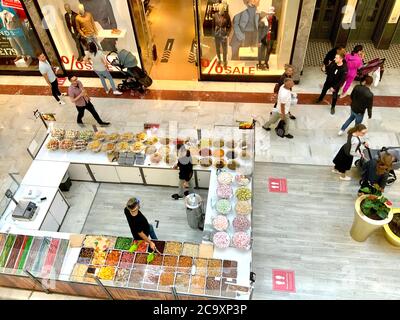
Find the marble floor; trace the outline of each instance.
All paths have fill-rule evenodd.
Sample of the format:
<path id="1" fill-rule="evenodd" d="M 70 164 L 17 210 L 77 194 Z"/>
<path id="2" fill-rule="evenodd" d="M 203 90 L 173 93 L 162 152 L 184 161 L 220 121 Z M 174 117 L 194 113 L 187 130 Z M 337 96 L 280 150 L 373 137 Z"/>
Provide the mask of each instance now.
<path id="1" fill-rule="evenodd" d="M 354 199 L 357 188 L 357 170 L 352 170 L 353 181 L 347 183 L 340 182 L 330 171 L 331 160 L 345 139 L 337 136 L 338 127 L 346 119 L 348 111 L 346 107 L 338 107 L 336 116 L 330 116 L 328 106 L 299 105 L 292 110 L 298 119 L 291 123 L 291 133 L 296 137 L 291 141 L 279 138 L 273 133 L 266 133 L 258 124 L 256 132 L 256 157 L 257 161 L 255 207 L 255 269 L 259 278 L 255 295 L 257 299 L 289 299 L 362 298 L 364 285 L 366 298 L 398 298 L 399 289 L 392 268 L 398 260 L 398 253 L 387 244 L 380 233 L 363 244 L 355 244 L 347 234 L 352 220 Z M 268 117 L 272 104 L 218 103 L 212 102 L 137 100 L 93 98 L 94 105 L 103 118 L 112 122 L 114 126 L 133 126 L 137 123 L 177 121 L 185 126 L 202 128 L 217 125 L 235 125 L 237 120 L 249 120 L 253 115 L 261 122 Z M 31 162 L 26 149 L 35 133 L 42 125 L 32 114 L 38 108 L 43 112 L 55 112 L 59 122 L 71 123 L 76 121 L 76 110 L 72 105 L 58 106 L 49 96 L 20 96 L 0 95 L 0 184 L 2 191 L 9 181 L 8 172 L 18 172 L 23 176 Z M 106 209 L 97 195 L 114 194 L 119 204 L 124 202 L 126 197 L 140 187 L 126 187 L 119 195 L 108 185 L 86 184 L 79 184 L 66 196 L 72 205 L 70 217 L 65 220 L 62 231 L 72 231 L 71 223 L 75 223 L 76 228 L 85 232 L 97 232 L 95 222 L 97 209 L 120 214 L 120 208 L 111 203 Z M 400 145 L 400 108 L 375 108 L 373 119 L 368 121 L 371 148 Z M 293 295 L 271 292 L 271 267 L 296 269 L 298 293 Z M 266 194 L 266 178 L 274 174 L 289 178 L 289 194 L 277 197 Z M 400 205 L 399 183 L 388 190 L 391 200 Z M 158 219 L 157 215 L 145 204 L 150 221 Z M 286 209 L 293 219 L 289 227 L 282 213 Z M 161 197 L 168 202 L 172 189 L 164 189 Z M 161 228 L 169 221 L 160 221 L 159 237 L 166 237 Z M 77 207 L 76 201 L 80 194 L 85 194 L 85 200 Z M 180 217 L 181 224 L 186 226 L 184 208 Z M 147 190 L 149 200 L 155 191 L 151 188 Z M 94 124 L 94 119 L 88 116 L 83 120 Z M 198 237 L 195 233 L 187 235 L 190 240 Z M 106 232 L 117 232 L 110 227 Z M 123 219 L 117 223 L 123 225 Z M 130 232 L 125 228 L 124 233 Z"/>

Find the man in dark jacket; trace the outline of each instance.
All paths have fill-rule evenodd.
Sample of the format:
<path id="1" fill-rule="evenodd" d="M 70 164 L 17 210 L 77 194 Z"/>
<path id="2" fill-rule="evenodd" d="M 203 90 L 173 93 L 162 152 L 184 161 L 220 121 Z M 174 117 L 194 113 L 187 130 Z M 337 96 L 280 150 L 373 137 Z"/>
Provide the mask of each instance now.
<path id="1" fill-rule="evenodd" d="M 326 74 L 326 67 L 330 65 L 333 61 L 334 62 L 336 54 L 339 52 L 343 52 L 343 50 L 345 50 L 341 45 L 330 50 L 326 55 L 323 61 L 323 69 L 322 69 Z"/>
<path id="2" fill-rule="evenodd" d="M 78 61 L 82 61 L 83 58 L 85 54 L 84 55 L 84 50 L 81 43 L 81 36 L 77 30 L 76 25 L 76 19 L 77 13 L 73 12 L 69 4 L 65 4 L 64 7 L 66 12 L 64 18 L 65 16 L 65 21 L 68 29 L 75 43 L 79 54 Z"/>
<path id="3" fill-rule="evenodd" d="M 351 94 L 351 100 L 352 98 L 351 107 L 351 114 L 347 121 L 344 124 L 338 134 L 340 137 L 354 120 L 356 125 L 362 123 L 366 110 L 368 110 L 368 116 L 370 120 L 372 117 L 372 113 L 373 101 L 374 95 L 370 89 L 373 82 L 373 78 L 371 76 L 367 76 L 365 80 L 364 85 L 357 85 L 353 90 Z"/>
<path id="4" fill-rule="evenodd" d="M 335 114 L 335 108 L 338 98 L 338 94 L 340 89 L 343 85 L 346 79 L 347 71 L 347 66 L 344 60 L 344 53 L 338 53 L 335 57 L 335 61 L 328 66 L 326 70 L 327 74 L 327 78 L 323 88 L 320 97 L 316 101 L 316 103 L 320 103 L 326 95 L 330 88 L 333 92 L 332 96 L 331 113 L 332 115 Z"/>

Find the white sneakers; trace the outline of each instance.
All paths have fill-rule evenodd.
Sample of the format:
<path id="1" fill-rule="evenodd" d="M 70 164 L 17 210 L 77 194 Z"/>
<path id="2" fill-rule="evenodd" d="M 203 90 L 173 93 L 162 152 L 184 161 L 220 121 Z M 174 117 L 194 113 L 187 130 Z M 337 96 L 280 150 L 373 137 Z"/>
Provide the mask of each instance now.
<path id="1" fill-rule="evenodd" d="M 342 136 L 344 133 L 343 129 L 342 131 L 341 129 L 338 133 L 338 136 Z"/>
<path id="2" fill-rule="evenodd" d="M 60 105 L 64 105 L 67 104 L 63 101 L 61 100 L 57 103 Z"/>
<path id="3" fill-rule="evenodd" d="M 112 94 L 117 95 L 122 95 L 123 93 L 118 90 L 116 90 L 112 92 L 114 93 Z"/>
<path id="4" fill-rule="evenodd" d="M 351 181 L 351 177 L 346 176 L 344 177 L 340 176 L 339 179 L 343 181 Z"/>

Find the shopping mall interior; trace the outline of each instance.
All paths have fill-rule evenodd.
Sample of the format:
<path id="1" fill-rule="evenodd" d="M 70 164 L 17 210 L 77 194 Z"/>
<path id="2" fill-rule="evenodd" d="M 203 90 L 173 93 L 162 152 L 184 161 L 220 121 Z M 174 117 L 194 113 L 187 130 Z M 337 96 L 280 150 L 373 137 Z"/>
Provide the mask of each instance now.
<path id="1" fill-rule="evenodd" d="M 366 174 L 355 162 L 347 172 L 348 181 L 335 174 L 333 160 L 348 139 L 337 133 L 351 113 L 355 98 L 351 91 L 363 81 L 354 80 L 347 96 L 339 97 L 335 113 L 331 114 L 331 91 L 320 103 L 316 102 L 327 78 L 321 67 L 325 54 L 339 43 L 349 52 L 362 42 L 367 62 L 378 57 L 385 62 L 371 72 L 373 100 L 372 117 L 363 116 L 369 148 L 359 149 L 364 162 L 378 160 L 383 147 L 388 147 L 393 158 L 389 177 L 400 176 L 400 116 L 398 38 L 400 27 L 400 1 L 393 1 L 389 8 L 381 1 L 360 1 L 352 13 L 345 10 L 343 19 L 350 15 L 366 29 L 349 29 L 343 42 L 345 28 L 335 29 L 335 18 L 342 8 L 335 1 L 283 0 L 210 1 L 168 0 L 100 0 L 112 10 L 98 13 L 90 1 L 65 0 L 55 3 L 49 0 L 21 1 L 21 7 L 15 8 L 2 3 L 2 9 L 30 26 L 14 28 L 6 23 L 8 14 L 0 15 L 4 30 L 15 34 L 1 37 L 0 72 L 0 244 L 0 299 L 27 300 L 121 299 L 144 300 L 400 300 L 398 273 L 400 238 L 400 183 L 392 180 L 384 189 L 386 215 L 374 220 L 362 212 L 363 201 L 383 199 L 380 195 L 360 195 L 360 182 Z M 237 61 L 232 58 L 232 46 L 228 44 L 227 69 L 218 64 L 214 35 L 206 32 L 206 16 L 215 4 L 224 6 L 226 1 L 232 18 L 239 15 L 242 6 L 247 10 L 254 7 L 258 18 L 279 16 L 277 39 L 268 38 L 273 47 L 269 70 L 257 69 L 258 47 L 242 44 Z M 125 49 L 133 54 L 136 64 L 152 81 L 149 86 L 137 80 L 138 87 L 124 88 L 125 76 L 114 64 L 108 67 L 122 95 L 106 93 L 90 62 L 77 62 L 80 48 L 65 25 L 66 3 L 76 12 L 82 3 L 93 18 L 100 34 L 96 40 L 106 53 Z M 278 101 L 282 107 L 281 86 L 275 94 L 276 80 L 284 71 L 286 63 L 294 64 L 296 80 L 291 92 L 286 100 L 295 119 L 287 119 L 292 139 L 278 137 L 274 124 L 268 132 L 264 127 Z M 139 242 L 135 240 L 126 216 L 127 201 L 133 197 L 139 200 L 140 210 L 153 227 L 158 239 L 149 234 Z M 67 96 L 74 90 L 68 76 L 74 76 L 82 83 L 93 106 L 107 126 L 99 125 L 87 110 L 82 124 L 77 124 L 77 101 Z M 174 199 L 181 179 L 177 168 L 182 148 L 192 153 L 194 194 L 188 191 L 181 199 Z M 39 72 L 35 53 L 43 49 L 51 66 L 59 66 L 58 83 L 64 104 L 57 103 L 47 82 Z M 47 11 L 51 5 L 57 14 L 52 28 Z M 45 19 L 50 27 L 44 31 L 38 28 L 36 19 Z M 236 68 L 255 72 L 236 76 L 227 72 Z M 28 214 L 27 204 L 34 208 L 30 218 L 17 216 L 18 210 Z M 371 15 L 387 18 L 387 25 L 371 19 Z M 386 49 L 387 34 L 392 34 Z M 158 250 L 150 248 L 151 240 Z M 396 12 L 398 20 L 391 22 Z"/>

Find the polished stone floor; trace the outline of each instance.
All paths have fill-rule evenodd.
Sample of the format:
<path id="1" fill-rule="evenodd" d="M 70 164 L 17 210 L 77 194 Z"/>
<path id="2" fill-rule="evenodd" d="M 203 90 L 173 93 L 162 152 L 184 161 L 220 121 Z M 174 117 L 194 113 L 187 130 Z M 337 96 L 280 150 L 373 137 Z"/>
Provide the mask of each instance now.
<path id="1" fill-rule="evenodd" d="M 279 138 L 273 133 L 266 133 L 258 124 L 256 135 L 256 176 L 254 232 L 254 269 L 258 276 L 254 298 L 262 299 L 360 299 L 365 298 L 398 299 L 399 288 L 396 279 L 396 265 L 400 254 L 385 242 L 382 234 L 378 233 L 363 244 L 354 243 L 348 233 L 352 221 L 354 200 L 357 187 L 357 173 L 354 169 L 351 174 L 355 178 L 350 182 L 341 182 L 330 171 L 331 160 L 345 139 L 337 136 L 338 127 L 347 117 L 348 107 L 338 107 L 336 116 L 330 116 L 328 106 L 315 106 L 301 105 L 292 109 L 298 119 L 291 123 L 291 132 L 296 138 L 291 141 Z M 136 100 L 94 98 L 93 102 L 102 117 L 112 122 L 114 126 L 132 126 L 138 122 L 161 122 L 176 121 L 190 127 L 207 127 L 215 125 L 233 125 L 238 120 L 249 120 L 253 115 L 262 123 L 262 117 L 267 118 L 272 105 L 260 104 Z M 70 104 L 59 106 L 46 96 L 14 96 L 0 95 L 0 178 L 2 190 L 6 187 L 9 172 L 25 173 L 31 161 L 26 149 L 36 131 L 42 125 L 33 117 L 33 111 L 39 109 L 43 112 L 55 112 L 58 121 L 70 123 L 75 121 L 76 111 Z M 93 228 L 90 215 L 101 209 L 101 203 L 95 197 L 96 192 L 112 193 L 112 186 L 77 184 L 77 188 L 68 199 L 73 205 L 70 217 L 63 226 L 63 231 L 72 231 L 71 223 L 78 222 L 79 227 L 86 231 L 101 232 Z M 370 146 L 377 149 L 385 145 L 398 146 L 400 142 L 400 108 L 375 108 L 372 120 L 368 121 Z M 271 292 L 271 268 L 295 269 L 297 294 Z M 274 175 L 288 178 L 289 194 L 277 196 L 266 193 L 267 177 Z M 388 189 L 388 195 L 400 207 L 399 183 Z M 82 204 L 82 211 L 76 204 L 77 198 Z M 149 210 L 152 222 L 157 217 Z M 85 121 L 94 123 L 93 119 L 88 116 Z M 165 198 L 171 193 L 169 188 L 164 194 Z M 180 220 L 185 224 L 183 211 Z M 167 237 L 163 232 L 160 224 L 160 234 Z M 85 199 L 79 198 L 80 193 L 85 195 Z"/>

